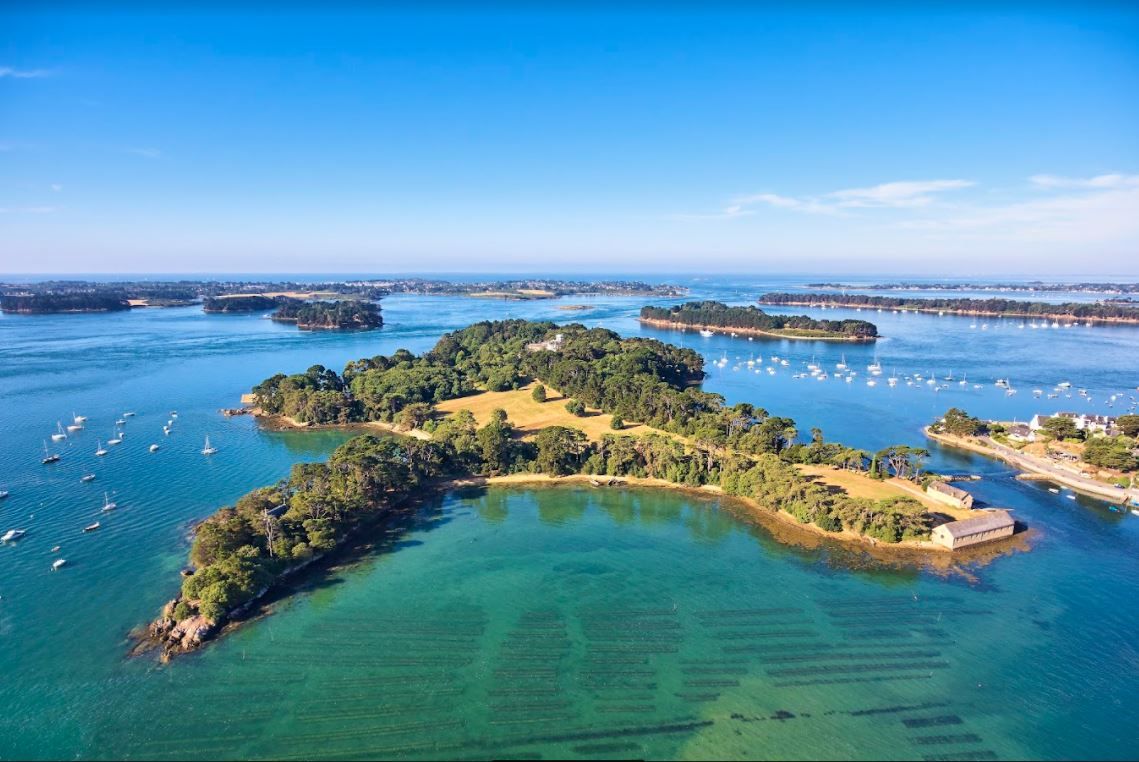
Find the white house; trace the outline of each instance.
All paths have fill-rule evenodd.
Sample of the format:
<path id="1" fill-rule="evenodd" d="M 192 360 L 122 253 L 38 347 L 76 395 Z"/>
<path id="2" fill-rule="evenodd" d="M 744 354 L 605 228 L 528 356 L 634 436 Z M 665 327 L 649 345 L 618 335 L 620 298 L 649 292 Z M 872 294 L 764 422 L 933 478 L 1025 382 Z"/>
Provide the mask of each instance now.
<path id="1" fill-rule="evenodd" d="M 1111 416 L 1081 414 L 1073 412 L 1058 412 L 1051 416 L 1038 414 L 1034 415 L 1029 424 L 1030 431 L 1035 432 L 1043 428 L 1043 423 L 1051 417 L 1058 417 L 1072 419 L 1078 431 L 1087 431 L 1090 434 L 1099 434 L 1114 435 L 1116 431 L 1116 419 Z"/>

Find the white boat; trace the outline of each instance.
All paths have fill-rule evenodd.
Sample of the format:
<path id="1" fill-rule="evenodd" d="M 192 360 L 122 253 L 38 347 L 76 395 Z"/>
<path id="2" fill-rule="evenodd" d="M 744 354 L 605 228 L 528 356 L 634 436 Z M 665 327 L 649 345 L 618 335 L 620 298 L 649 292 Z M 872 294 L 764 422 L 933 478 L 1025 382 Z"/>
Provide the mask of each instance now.
<path id="1" fill-rule="evenodd" d="M 9 491 L 5 490 L 0 490 L 0 499 L 4 499 L 8 497 L 10 495 Z"/>
<path id="2" fill-rule="evenodd" d="M 170 432 L 170 429 L 167 427 L 163 427 L 163 433 L 168 436 Z"/>
<path id="3" fill-rule="evenodd" d="M 44 455 L 41 461 L 44 464 L 49 464 L 57 462 L 62 458 L 59 454 L 49 452 L 46 441 L 43 443 Z"/>
<path id="4" fill-rule="evenodd" d="M 967 385 L 967 374 L 963 373 L 962 379 L 958 381 L 958 384 L 963 387 Z"/>
<path id="5" fill-rule="evenodd" d="M 93 473 L 88 473 L 81 477 L 81 482 L 88 482 L 93 481 L 97 476 Z"/>
<path id="6" fill-rule="evenodd" d="M 73 411 L 73 423 L 78 424 L 82 424 L 88 420 L 86 416 L 76 415 Z"/>
<path id="7" fill-rule="evenodd" d="M 67 434 L 62 426 L 61 422 L 57 421 L 57 432 L 52 434 L 50 438 L 54 441 L 61 441 L 67 438 Z"/>
<path id="8" fill-rule="evenodd" d="M 128 417 L 132 417 L 136 415 L 136 413 L 132 411 L 129 411 L 122 414 L 124 418 Z"/>
<path id="9" fill-rule="evenodd" d="M 847 364 L 845 360 L 845 354 L 842 354 L 840 362 L 835 365 L 836 369 L 843 370 L 847 369 Z"/>
<path id="10" fill-rule="evenodd" d="M 714 335 L 713 331 L 705 329 L 700 329 L 699 332 L 701 336 L 706 338 Z"/>
<path id="11" fill-rule="evenodd" d="M 1048 488 L 1048 491 L 1054 494 L 1059 494 L 1060 490 L 1057 488 Z"/>
<path id="12" fill-rule="evenodd" d="M 119 418 L 121 419 L 116 420 L 115 424 L 118 426 L 122 426 L 126 423 L 125 419 Z"/>
<path id="13" fill-rule="evenodd" d="M 105 491 L 104 496 L 104 504 L 101 509 L 103 512 L 107 512 L 113 510 L 117 508 L 117 503 L 110 501 L 107 493 Z"/>
<path id="14" fill-rule="evenodd" d="M 94 531 L 99 529 L 102 524 L 98 521 L 94 522 L 94 523 L 84 527 L 83 532 L 85 533 Z"/>
<path id="15" fill-rule="evenodd" d="M 84 426 L 81 424 L 72 424 L 66 427 L 67 431 L 72 433 L 83 430 Z"/>
<path id="16" fill-rule="evenodd" d="M 10 529 L 0 538 L 0 542 L 6 543 L 21 538 L 26 534 L 26 530 L 20 529 Z"/>
<path id="17" fill-rule="evenodd" d="M 97 448 L 98 448 L 95 452 L 95 456 L 105 456 L 108 451 L 102 447 L 101 441 L 97 441 Z"/>
<path id="18" fill-rule="evenodd" d="M 1062 389 L 1067 389 L 1071 388 L 1072 384 L 1066 381 L 1064 381 L 1057 384 L 1055 388 Z"/>
<path id="19" fill-rule="evenodd" d="M 151 444 L 149 448 L 150 453 L 151 452 L 155 452 L 159 449 L 159 445 L 157 444 Z"/>
<path id="20" fill-rule="evenodd" d="M 116 434 L 113 438 L 109 439 L 107 443 L 109 445 L 117 445 L 121 443 L 122 439 L 120 435 Z"/>
<path id="21" fill-rule="evenodd" d="M 204 455 L 211 455 L 217 452 L 217 448 L 211 446 L 208 436 L 206 436 L 204 446 L 201 452 Z"/>
<path id="22" fill-rule="evenodd" d="M 789 366 L 789 361 L 785 359 L 784 359 L 780 361 L 781 366 Z"/>
<path id="23" fill-rule="evenodd" d="M 179 416 L 178 415 L 177 411 L 171 411 L 170 414 L 172 418 L 176 418 Z"/>
<path id="24" fill-rule="evenodd" d="M 67 563 L 65 559 L 58 559 L 52 563 L 51 567 L 52 571 L 56 571 Z"/>
<path id="25" fill-rule="evenodd" d="M 867 379 L 867 385 L 872 387 L 877 385 L 877 381 L 873 378 L 869 378 L 871 379 Z"/>

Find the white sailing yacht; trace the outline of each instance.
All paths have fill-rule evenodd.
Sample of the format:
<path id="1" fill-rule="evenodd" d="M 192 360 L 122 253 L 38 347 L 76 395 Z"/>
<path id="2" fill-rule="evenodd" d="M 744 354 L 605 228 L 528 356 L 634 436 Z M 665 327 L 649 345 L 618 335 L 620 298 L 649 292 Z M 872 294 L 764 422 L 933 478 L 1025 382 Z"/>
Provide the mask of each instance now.
<path id="1" fill-rule="evenodd" d="M 105 456 L 108 451 L 103 448 L 101 441 L 97 441 L 97 449 L 95 452 L 95 456 Z"/>
<path id="2" fill-rule="evenodd" d="M 44 464 L 48 464 L 58 462 L 62 457 L 58 454 L 49 452 L 46 441 L 43 444 L 44 456 L 41 462 Z"/>
<path id="3" fill-rule="evenodd" d="M 62 426 L 61 422 L 57 421 L 57 432 L 51 435 L 51 439 L 54 441 L 61 441 L 67 438 L 67 434 Z"/>
<path id="4" fill-rule="evenodd" d="M 217 448 L 211 446 L 208 436 L 206 436 L 204 446 L 201 452 L 204 455 L 211 455 L 217 452 Z"/>
<path id="5" fill-rule="evenodd" d="M 847 368 L 847 364 L 845 360 L 845 354 L 843 353 L 841 357 L 841 361 L 835 365 L 836 369 L 840 370 L 844 370 Z"/>
<path id="6" fill-rule="evenodd" d="M 108 492 L 104 492 L 104 504 L 101 509 L 103 512 L 107 512 L 113 510 L 117 508 L 117 503 L 109 500 Z"/>

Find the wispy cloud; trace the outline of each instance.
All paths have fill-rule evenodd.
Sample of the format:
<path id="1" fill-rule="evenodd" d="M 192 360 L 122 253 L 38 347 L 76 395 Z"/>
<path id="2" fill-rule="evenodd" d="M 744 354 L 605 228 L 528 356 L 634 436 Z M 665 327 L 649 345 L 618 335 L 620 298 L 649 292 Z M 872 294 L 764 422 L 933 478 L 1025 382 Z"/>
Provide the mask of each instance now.
<path id="1" fill-rule="evenodd" d="M 149 159 L 156 159 L 162 156 L 160 149 L 145 147 L 135 147 L 133 148 L 124 149 L 126 153 Z"/>
<path id="2" fill-rule="evenodd" d="M 0 207 L 0 214 L 43 214 L 52 213 L 58 211 L 59 207 L 51 206 L 27 206 L 23 207 Z"/>
<path id="3" fill-rule="evenodd" d="M 1030 182 L 1039 188 L 1050 189 L 1107 189 L 1134 186 L 1139 186 L 1139 175 L 1129 175 L 1118 173 L 1110 173 L 1087 178 L 1072 178 L 1045 174 L 1035 175 L 1029 178 Z"/>
<path id="4" fill-rule="evenodd" d="M 61 192 L 63 189 L 63 185 L 56 183 L 54 183 L 49 186 L 53 192 Z"/>
<path id="5" fill-rule="evenodd" d="M 869 187 L 840 190 L 825 195 L 829 199 L 834 199 L 838 206 L 845 207 L 905 207 L 926 206 L 933 202 L 935 193 L 966 188 L 975 185 L 971 181 L 959 179 L 912 181 L 902 181 L 885 183 Z"/>
<path id="6" fill-rule="evenodd" d="M 936 199 L 934 194 L 971 187 L 975 184 L 971 181 L 958 179 L 941 179 L 921 181 L 895 181 L 867 187 L 846 189 L 814 195 L 792 196 L 766 192 L 743 196 L 734 199 L 718 213 L 698 215 L 684 215 L 689 219 L 727 219 L 755 214 L 755 207 L 765 206 L 777 209 L 812 215 L 849 216 L 850 210 L 862 208 L 908 208 L 930 206 Z"/>
<path id="7" fill-rule="evenodd" d="M 24 79 L 39 78 L 49 76 L 51 72 L 42 69 L 22 70 L 6 66 L 0 66 L 0 78 Z"/>

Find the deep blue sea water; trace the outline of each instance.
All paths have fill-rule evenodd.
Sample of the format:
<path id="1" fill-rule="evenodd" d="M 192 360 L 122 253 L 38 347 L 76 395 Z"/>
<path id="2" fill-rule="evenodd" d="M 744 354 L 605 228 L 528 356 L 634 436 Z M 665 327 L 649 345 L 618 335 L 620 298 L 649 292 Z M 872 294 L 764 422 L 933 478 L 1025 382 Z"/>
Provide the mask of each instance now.
<path id="1" fill-rule="evenodd" d="M 919 428 L 953 404 L 987 417 L 1020 420 L 1061 409 L 1124 413 L 1139 384 L 1139 327 L 1018 328 L 1021 321 L 833 310 L 787 310 L 874 320 L 884 338 L 872 346 L 758 340 L 643 329 L 634 318 L 644 298 L 577 298 L 527 303 L 397 295 L 384 301 L 385 328 L 368 334 L 303 333 L 258 317 L 209 315 L 191 307 L 110 315 L 0 316 L 0 490 L 0 531 L 25 527 L 28 536 L 0 548 L 0 757 L 434 756 L 884 758 L 1135 757 L 1138 690 L 1139 517 L 1016 479 L 1004 464 L 932 445 L 931 468 L 982 474 L 969 488 L 986 503 L 1008 507 L 1031 528 L 1026 549 L 954 572 L 884 565 L 835 544 L 790 545 L 716 501 L 658 492 L 498 489 L 445 495 L 425 506 L 419 521 L 202 653 L 160 667 L 152 658 L 125 659 L 130 628 L 148 620 L 177 589 L 189 524 L 250 489 L 282 478 L 294 462 L 321 459 L 348 435 L 330 432 L 274 433 L 217 413 L 263 377 L 405 348 L 424 351 L 445 331 L 504 316 L 581 322 L 693 346 L 709 358 L 707 388 L 823 429 L 828 437 L 871 449 L 894 443 L 926 444 Z M 689 279 L 693 297 L 739 302 L 820 278 Z M 89 416 L 85 429 L 59 446 L 61 463 L 41 466 L 42 442 L 74 413 Z M 792 378 L 811 358 L 829 368 L 844 358 L 860 374 L 854 383 Z M 864 367 L 876 358 L 904 381 L 868 388 Z M 914 372 L 969 379 L 939 391 L 903 380 Z M 126 438 L 100 459 L 93 452 L 127 410 Z M 1033 398 L 1061 380 L 1088 389 L 1088 397 Z M 992 383 L 1007 376 L 1020 393 L 1008 397 Z M 207 434 L 220 452 L 208 459 L 198 453 Z M 101 517 L 105 491 L 120 507 Z M 587 312 L 558 311 L 558 304 L 589 304 Z M 179 413 L 169 437 L 161 432 L 172 411 Z M 98 517 L 104 526 L 90 535 L 80 530 Z M 789 360 L 769 376 L 772 355 Z"/>

